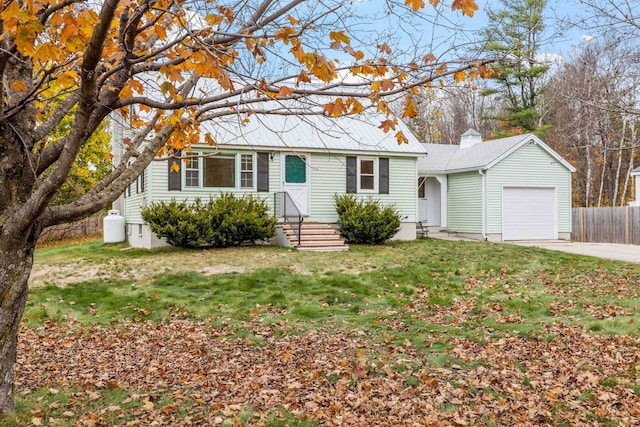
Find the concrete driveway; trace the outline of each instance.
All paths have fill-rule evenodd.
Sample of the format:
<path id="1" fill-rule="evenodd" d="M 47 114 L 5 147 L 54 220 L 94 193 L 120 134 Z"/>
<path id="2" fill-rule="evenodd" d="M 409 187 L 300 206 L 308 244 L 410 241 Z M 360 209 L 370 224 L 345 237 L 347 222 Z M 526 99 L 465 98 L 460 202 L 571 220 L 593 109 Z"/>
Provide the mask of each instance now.
<path id="1" fill-rule="evenodd" d="M 552 241 L 528 241 L 506 242 L 513 244 L 524 246 L 530 246 L 553 250 L 560 251 L 609 259 L 636 263 L 640 263 L 640 246 L 624 244 L 574 242 L 559 240 Z"/>

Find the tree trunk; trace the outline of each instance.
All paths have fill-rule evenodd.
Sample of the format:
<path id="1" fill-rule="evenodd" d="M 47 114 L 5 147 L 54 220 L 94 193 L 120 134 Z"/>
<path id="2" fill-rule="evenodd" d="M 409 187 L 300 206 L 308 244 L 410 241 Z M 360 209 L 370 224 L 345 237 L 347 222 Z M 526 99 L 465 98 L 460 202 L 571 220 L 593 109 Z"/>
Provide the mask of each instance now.
<path id="1" fill-rule="evenodd" d="M 585 182 L 585 207 L 590 207 L 591 189 L 592 171 L 591 146 L 588 142 L 585 146 L 586 162 L 587 166 Z"/>
<path id="2" fill-rule="evenodd" d="M 610 203 L 610 207 L 616 207 L 619 190 L 620 179 L 622 164 L 622 160 L 624 145 L 627 122 L 625 117 L 622 124 L 622 129 L 619 142 L 618 152 L 616 153 L 617 157 L 616 171 L 615 176 L 614 182 L 613 197 Z M 624 202 L 624 196 L 621 201 L 620 206 L 623 206 Z"/>
<path id="3" fill-rule="evenodd" d="M 27 298 L 28 290 L 28 279 L 32 269 L 34 248 L 37 237 L 33 231 L 30 236 L 11 236 L 6 233 L 0 236 L 0 415 L 5 414 L 14 410 L 13 389 L 15 370 L 17 339 L 17 334 Z"/>
<path id="4" fill-rule="evenodd" d="M 605 145 L 602 150 L 603 154 L 602 153 L 603 158 L 601 172 L 599 190 L 598 195 L 597 208 L 601 207 L 604 188 L 604 183 L 606 174 L 607 160 L 607 149 Z"/>

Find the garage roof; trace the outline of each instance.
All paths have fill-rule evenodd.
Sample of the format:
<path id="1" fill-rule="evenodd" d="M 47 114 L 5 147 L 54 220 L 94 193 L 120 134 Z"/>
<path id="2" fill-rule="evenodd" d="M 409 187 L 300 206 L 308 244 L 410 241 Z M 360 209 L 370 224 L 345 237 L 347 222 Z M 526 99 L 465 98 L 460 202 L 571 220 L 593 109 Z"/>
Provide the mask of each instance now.
<path id="1" fill-rule="evenodd" d="M 482 142 L 466 148 L 462 148 L 458 145 L 430 144 L 422 144 L 428 156 L 419 159 L 418 166 L 420 172 L 435 173 L 447 173 L 489 169 L 497 163 L 526 143 L 533 143 L 537 144 L 555 158 L 569 170 L 575 173 L 575 168 L 541 140 L 533 134 L 526 134 Z"/>

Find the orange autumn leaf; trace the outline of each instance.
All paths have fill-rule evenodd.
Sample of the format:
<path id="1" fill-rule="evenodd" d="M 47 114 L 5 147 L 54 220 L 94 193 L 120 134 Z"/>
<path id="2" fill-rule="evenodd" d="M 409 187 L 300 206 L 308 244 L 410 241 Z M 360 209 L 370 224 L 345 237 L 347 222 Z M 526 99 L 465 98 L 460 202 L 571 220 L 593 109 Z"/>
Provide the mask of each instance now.
<path id="1" fill-rule="evenodd" d="M 436 57 L 431 53 L 426 55 L 423 58 L 423 62 L 424 64 L 428 64 L 428 63 L 436 61 Z"/>
<path id="2" fill-rule="evenodd" d="M 395 125 L 396 125 L 395 121 L 391 119 L 388 119 L 381 122 L 380 126 L 377 127 L 381 129 L 385 132 L 389 132 L 391 130 L 395 129 Z"/>
<path id="3" fill-rule="evenodd" d="M 425 7 L 425 4 L 423 0 L 405 0 L 405 5 L 410 6 L 413 12 L 416 12 Z"/>
<path id="4" fill-rule="evenodd" d="M 305 70 L 302 70 L 298 76 L 297 80 L 296 85 L 299 85 L 301 83 L 311 83 L 311 80 L 308 74 Z"/>
<path id="5" fill-rule="evenodd" d="M 442 63 L 436 70 L 436 74 L 443 74 L 447 72 L 448 68 L 446 63 Z"/>
<path id="6" fill-rule="evenodd" d="M 379 101 L 377 107 L 377 112 L 383 112 L 388 116 L 390 115 L 391 111 L 389 105 L 386 101 Z"/>
<path id="7" fill-rule="evenodd" d="M 478 7 L 474 0 L 454 0 L 452 6 L 452 10 L 461 10 L 463 14 L 468 15 L 466 16 L 472 17 L 477 9 L 478 11 Z"/>
<path id="8" fill-rule="evenodd" d="M 289 44 L 290 38 L 296 34 L 296 30 L 294 28 L 290 27 L 283 27 L 278 30 L 275 35 L 275 39 L 277 40 L 281 40 L 284 44 Z"/>
<path id="9" fill-rule="evenodd" d="M 455 73 L 454 74 L 454 81 L 457 83 L 463 82 L 465 80 L 466 76 L 466 75 L 465 71 L 459 71 Z"/>
<path id="10" fill-rule="evenodd" d="M 385 91 L 389 91 L 394 89 L 395 88 L 395 84 L 389 79 L 387 79 L 382 82 L 382 90 Z"/>
<path id="11" fill-rule="evenodd" d="M 350 44 L 350 40 L 349 37 L 345 35 L 344 31 L 341 31 L 337 32 L 330 32 L 330 39 L 335 42 L 339 43 L 342 42 L 346 44 Z"/>
<path id="12" fill-rule="evenodd" d="M 27 86 L 23 80 L 15 80 L 12 84 L 11 86 L 13 90 L 20 92 L 27 92 L 28 90 Z"/>
<path id="13" fill-rule="evenodd" d="M 292 96 L 294 94 L 294 90 L 292 88 L 284 86 L 282 86 L 279 90 L 277 97 L 282 97 L 284 98 Z"/>
<path id="14" fill-rule="evenodd" d="M 332 117 L 338 117 L 342 116 L 345 112 L 346 106 L 341 98 L 337 98 L 334 102 L 327 103 L 324 108 L 326 114 Z"/>
<path id="15" fill-rule="evenodd" d="M 391 54 L 392 52 L 392 51 L 388 44 L 386 42 L 381 45 L 378 45 L 378 49 L 382 52 L 386 54 Z"/>
<path id="16" fill-rule="evenodd" d="M 408 140 L 402 131 L 400 131 L 395 134 L 395 137 L 399 145 L 408 143 Z"/>
<path id="17" fill-rule="evenodd" d="M 416 116 L 417 115 L 417 111 L 414 103 L 411 97 L 407 96 L 405 99 L 406 101 L 406 105 L 403 111 L 402 117 L 407 117 L 411 118 Z"/>
<path id="18" fill-rule="evenodd" d="M 209 132 L 207 132 L 204 137 L 206 145 L 213 146 L 217 145 L 216 141 L 215 140 Z"/>
<path id="19" fill-rule="evenodd" d="M 363 104 L 354 98 L 350 98 L 347 102 L 347 105 L 351 107 L 350 115 L 351 114 L 360 114 L 363 110 Z"/>
<path id="20" fill-rule="evenodd" d="M 300 21 L 296 19 L 290 15 L 289 14 L 288 19 L 292 26 L 293 25 L 299 25 L 300 23 Z"/>

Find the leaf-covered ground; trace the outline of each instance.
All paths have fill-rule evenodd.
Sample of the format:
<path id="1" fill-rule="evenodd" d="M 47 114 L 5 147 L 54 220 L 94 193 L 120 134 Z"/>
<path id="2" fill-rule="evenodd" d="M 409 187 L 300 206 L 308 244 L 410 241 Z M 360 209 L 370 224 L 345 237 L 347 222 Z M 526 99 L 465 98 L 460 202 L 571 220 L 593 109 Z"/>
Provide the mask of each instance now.
<path id="1" fill-rule="evenodd" d="M 450 348 L 443 364 L 426 357 L 410 345 L 372 344 L 363 332 L 336 333 L 329 327 L 294 336 L 286 325 L 271 327 L 256 321 L 246 325 L 260 341 L 236 337 L 228 330 L 211 328 L 208 323 L 175 319 L 167 323 L 131 323 L 115 328 L 88 329 L 76 326 L 49 325 L 22 331 L 17 385 L 22 394 L 40 390 L 44 385 L 47 405 L 32 413 L 36 423 L 54 425 L 68 417 L 77 420 L 78 425 L 173 425 L 262 424 L 287 413 L 299 420 L 310 420 L 322 425 L 640 425 L 640 402 L 635 372 L 640 368 L 640 339 L 627 337 L 593 336 L 578 326 L 549 325 L 539 337 L 509 336 L 481 344 L 460 338 L 441 338 Z M 118 401 L 89 411 L 82 409 L 114 390 L 123 390 Z M 76 390 L 62 402 L 55 397 L 62 390 Z"/>
<path id="2" fill-rule="evenodd" d="M 17 415 L 3 420 L 11 425 L 103 426 L 120 425 L 408 426 L 439 425 L 475 426 L 564 425 L 640 426 L 640 335 L 636 326 L 640 320 L 640 266 L 529 248 L 473 242 L 445 242 L 428 240 L 375 247 L 353 246 L 349 252 L 336 254 L 302 254 L 274 248 L 244 248 L 220 251 L 124 251 L 98 242 L 44 250 L 37 254 L 36 271 L 47 271 L 46 280 L 31 289 L 20 336 L 16 377 Z M 231 265 L 238 269 L 231 272 L 220 267 Z"/>

